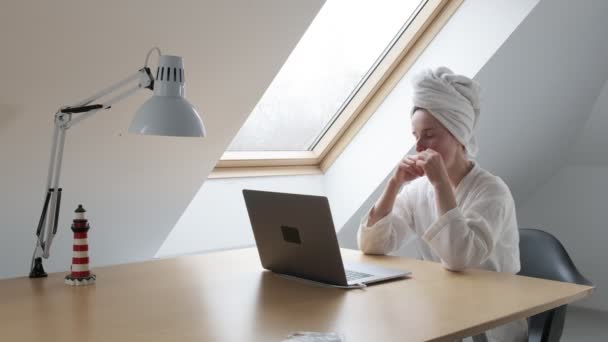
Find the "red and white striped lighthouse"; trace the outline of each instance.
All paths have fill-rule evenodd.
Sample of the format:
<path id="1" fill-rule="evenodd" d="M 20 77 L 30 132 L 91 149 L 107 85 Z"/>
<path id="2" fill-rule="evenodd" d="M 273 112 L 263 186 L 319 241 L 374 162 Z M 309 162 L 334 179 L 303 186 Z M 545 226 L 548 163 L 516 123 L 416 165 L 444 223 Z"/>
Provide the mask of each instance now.
<path id="1" fill-rule="evenodd" d="M 86 210 L 80 204 L 75 211 L 75 216 L 71 228 L 74 233 L 73 254 L 71 269 L 71 273 L 65 277 L 65 283 L 71 285 L 79 286 L 80 285 L 86 285 L 95 283 L 96 276 L 89 271 L 89 264 L 87 235 L 90 228 L 88 221 L 85 217 Z"/>

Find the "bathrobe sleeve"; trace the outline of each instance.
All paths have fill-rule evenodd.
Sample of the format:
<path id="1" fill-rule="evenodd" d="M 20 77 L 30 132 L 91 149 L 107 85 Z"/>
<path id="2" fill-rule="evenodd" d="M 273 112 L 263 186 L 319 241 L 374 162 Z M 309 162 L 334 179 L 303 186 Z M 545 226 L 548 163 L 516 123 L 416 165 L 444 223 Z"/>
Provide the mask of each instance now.
<path id="1" fill-rule="evenodd" d="M 498 240 L 506 229 L 517 229 L 517 227 L 506 227 L 515 220 L 510 220 L 510 215 L 515 215 L 514 201 L 506 185 L 496 184 L 481 191 L 479 195 L 465 208 L 457 207 L 447 212 L 436 220 L 425 232 L 422 238 L 440 258 L 444 266 L 450 270 L 459 271 L 469 267 L 476 267 L 485 261 L 493 252 Z"/>
<path id="2" fill-rule="evenodd" d="M 416 195 L 411 183 L 404 186 L 395 201 L 392 211 L 378 221 L 372 226 L 368 226 L 369 212 L 363 219 L 358 230 L 357 239 L 360 250 L 366 254 L 385 254 L 397 250 L 406 241 L 410 239 L 415 235 L 414 224 L 412 214 L 412 196 Z"/>

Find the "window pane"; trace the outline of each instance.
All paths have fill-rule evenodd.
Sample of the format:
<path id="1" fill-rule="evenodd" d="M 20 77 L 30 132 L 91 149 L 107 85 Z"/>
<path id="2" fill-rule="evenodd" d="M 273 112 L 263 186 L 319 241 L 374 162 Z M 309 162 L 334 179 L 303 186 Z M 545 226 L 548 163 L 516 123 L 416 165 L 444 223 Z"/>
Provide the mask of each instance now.
<path id="1" fill-rule="evenodd" d="M 328 0 L 312 23 L 231 144 L 227 151 L 303 151 L 308 150 L 363 78 L 420 4 L 421 0 Z"/>

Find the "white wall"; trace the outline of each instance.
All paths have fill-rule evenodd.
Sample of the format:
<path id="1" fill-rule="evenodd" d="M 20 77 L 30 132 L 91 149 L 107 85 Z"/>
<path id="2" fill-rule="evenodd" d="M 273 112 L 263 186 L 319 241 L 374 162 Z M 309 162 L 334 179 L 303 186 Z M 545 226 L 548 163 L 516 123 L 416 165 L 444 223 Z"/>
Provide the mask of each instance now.
<path id="1" fill-rule="evenodd" d="M 602 310 L 608 310 L 608 274 L 605 263 L 608 256 L 604 243 L 608 240 L 608 212 L 607 208 L 608 198 L 608 156 L 606 152 L 608 145 L 606 130 L 608 126 L 608 82 L 606 82 L 601 93 L 596 101 L 591 115 L 569 153 L 567 165 L 561 169 L 551 178 L 529 199 L 522 204 L 518 211 L 520 227 L 534 227 L 545 230 L 553 234 L 562 242 L 580 271 L 597 286 L 594 296 L 580 303 L 581 305 Z"/>
<path id="2" fill-rule="evenodd" d="M 573 164 L 594 165 L 605 166 L 608 162 L 608 128 L 608 80 L 604 85 L 594 105 L 593 111 L 584 127 L 579 134 L 575 143 L 572 147 L 568 154 L 568 163 Z M 608 62 L 607 60 L 605 68 L 608 69 Z"/>
<path id="3" fill-rule="evenodd" d="M 608 77 L 608 44 L 603 44 L 607 30 L 605 19 L 608 14 L 608 2 L 601 0 L 591 0 L 574 3 L 566 0 L 541 1 L 478 74 L 476 78 L 484 88 L 482 98 L 482 115 L 478 133 L 481 148 L 479 159 L 485 167 L 503 177 L 510 187 L 518 205 L 527 198 L 552 175 L 567 163 L 569 148 L 576 139 L 591 113 L 596 99 Z"/>
<path id="4" fill-rule="evenodd" d="M 164 257 L 173 255 L 255 245 L 249 218 L 243 198 L 242 189 L 248 189 L 316 195 L 325 195 L 322 183 L 322 175 L 302 176 L 264 177 L 241 178 L 210 179 L 205 182 L 191 202 L 157 253 L 157 257 Z"/>
<path id="5" fill-rule="evenodd" d="M 172 2 L 140 0 L 76 1 L 65 0 L 51 1 L 3 1 L 0 13 L 0 42 L 2 49 L 0 96 L 0 232 L 0 277 L 27 274 L 34 243 L 34 232 L 42 205 L 54 113 L 59 106 L 74 103 L 140 69 L 149 48 L 159 46 L 164 53 L 182 55 L 185 61 L 187 98 L 199 108 L 210 135 L 204 139 L 186 139 L 125 135 L 133 113 L 148 95 L 144 91 L 68 131 L 62 176 L 63 208 L 48 270 L 66 270 L 70 263 L 71 247 L 70 224 L 77 204 L 82 203 L 88 210 L 92 228 L 90 235 L 92 265 L 144 260 L 153 257 L 233 137 L 322 5 L 322 0 L 304 1 L 267 0 L 254 2 L 241 0 L 213 1 L 185 0 Z"/>

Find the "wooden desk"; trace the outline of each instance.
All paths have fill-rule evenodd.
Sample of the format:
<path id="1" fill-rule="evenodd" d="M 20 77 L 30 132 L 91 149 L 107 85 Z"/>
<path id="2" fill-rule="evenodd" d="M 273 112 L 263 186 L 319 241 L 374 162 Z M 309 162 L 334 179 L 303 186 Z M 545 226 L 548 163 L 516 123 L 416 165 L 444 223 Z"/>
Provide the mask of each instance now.
<path id="1" fill-rule="evenodd" d="M 71 287 L 63 284 L 64 274 L 53 274 L 45 279 L 18 278 L 0 281 L 0 336 L 2 341 L 147 341 L 279 341 L 293 331 L 335 331 L 345 334 L 347 342 L 368 341 L 405 341 L 452 340 L 476 334 L 509 321 L 529 316 L 588 296 L 593 291 L 590 287 L 476 270 L 454 273 L 444 270 L 439 264 L 404 258 L 363 256 L 359 251 L 343 250 L 344 258 L 411 270 L 414 274 L 411 279 L 390 282 L 371 286 L 364 290 L 346 290 L 321 287 L 285 278 L 262 270 L 255 248 L 93 269 L 97 276 L 97 284 L 86 287 Z"/>

